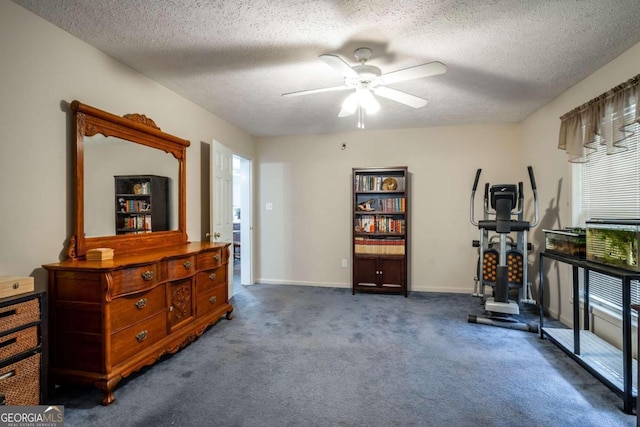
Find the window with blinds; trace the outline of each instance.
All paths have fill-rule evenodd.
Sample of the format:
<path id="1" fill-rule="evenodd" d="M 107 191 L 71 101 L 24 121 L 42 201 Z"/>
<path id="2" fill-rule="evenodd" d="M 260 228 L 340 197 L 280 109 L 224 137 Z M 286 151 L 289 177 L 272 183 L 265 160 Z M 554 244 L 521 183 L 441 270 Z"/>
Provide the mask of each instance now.
<path id="1" fill-rule="evenodd" d="M 640 218 L 640 180 L 639 126 L 637 122 L 628 128 L 635 133 L 628 141 L 628 150 L 608 156 L 603 148 L 589 155 L 589 159 L 587 163 L 577 165 L 580 170 L 580 205 L 579 219 L 581 227 L 585 227 L 585 221 L 591 218 L 610 218 L 633 219 Z M 590 303 L 599 304 L 611 310 L 621 312 L 622 308 L 621 281 L 595 272 L 589 272 Z M 633 304 L 640 304 L 640 285 L 639 281 L 632 281 L 631 298 Z"/>

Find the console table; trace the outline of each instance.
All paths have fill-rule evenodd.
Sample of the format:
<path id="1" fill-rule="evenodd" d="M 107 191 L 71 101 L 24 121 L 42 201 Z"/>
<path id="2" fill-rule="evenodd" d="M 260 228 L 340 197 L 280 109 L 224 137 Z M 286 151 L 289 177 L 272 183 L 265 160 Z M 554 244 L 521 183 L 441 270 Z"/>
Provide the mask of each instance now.
<path id="1" fill-rule="evenodd" d="M 637 396 L 637 381 L 633 371 L 638 369 L 632 362 L 631 310 L 630 281 L 640 279 L 640 273 L 617 268 L 548 252 L 540 252 L 539 316 L 540 320 L 540 338 L 547 337 L 609 388 L 624 399 L 624 412 L 631 414 L 635 405 L 635 396 Z M 589 270 L 622 280 L 621 291 L 622 296 L 622 352 L 590 332 L 589 309 Z M 544 297 L 544 263 L 545 259 L 558 261 L 572 266 L 573 273 L 572 286 L 574 298 L 573 309 L 573 329 L 544 327 L 543 305 Z M 581 329 L 580 319 L 579 281 L 579 268 L 583 269 L 584 284 L 583 288 L 584 302 L 583 324 Z"/>

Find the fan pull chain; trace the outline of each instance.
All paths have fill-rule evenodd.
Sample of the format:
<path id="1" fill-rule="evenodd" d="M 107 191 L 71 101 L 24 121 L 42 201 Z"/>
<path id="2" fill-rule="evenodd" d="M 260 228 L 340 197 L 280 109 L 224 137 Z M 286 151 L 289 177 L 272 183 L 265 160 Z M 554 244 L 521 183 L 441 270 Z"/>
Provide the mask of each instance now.
<path id="1" fill-rule="evenodd" d="M 358 118 L 358 120 L 357 127 L 360 129 L 364 129 L 365 127 L 364 123 L 365 111 L 361 106 L 358 106 L 357 114 Z"/>

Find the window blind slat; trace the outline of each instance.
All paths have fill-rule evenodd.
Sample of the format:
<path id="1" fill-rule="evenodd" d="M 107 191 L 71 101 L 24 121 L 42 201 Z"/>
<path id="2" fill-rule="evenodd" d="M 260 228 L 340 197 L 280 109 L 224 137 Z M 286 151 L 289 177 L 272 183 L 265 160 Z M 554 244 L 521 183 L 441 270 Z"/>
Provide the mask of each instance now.
<path id="1" fill-rule="evenodd" d="M 640 126 L 636 122 L 632 127 L 634 134 L 628 141 L 628 151 L 611 155 L 607 155 L 603 147 L 589 156 L 589 162 L 580 165 L 581 171 L 581 182 L 576 184 L 581 185 L 580 198 L 580 212 L 579 217 L 580 225 L 584 227 L 587 220 L 591 218 L 640 218 L 640 156 L 638 152 Z M 590 302 L 603 305 L 613 310 L 622 311 L 622 303 L 621 284 L 620 280 L 591 271 L 589 276 Z M 640 281 L 631 281 L 631 294 L 632 304 L 640 304 Z"/>

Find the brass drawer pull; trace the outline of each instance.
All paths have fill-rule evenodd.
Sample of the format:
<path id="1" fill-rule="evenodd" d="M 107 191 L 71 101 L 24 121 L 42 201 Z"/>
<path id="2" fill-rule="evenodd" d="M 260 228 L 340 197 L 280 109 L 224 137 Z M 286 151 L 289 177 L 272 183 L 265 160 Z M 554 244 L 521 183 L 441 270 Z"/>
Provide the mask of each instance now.
<path id="1" fill-rule="evenodd" d="M 148 270 L 143 273 L 142 272 L 141 278 L 142 276 L 143 280 L 148 281 L 152 279 L 154 275 L 154 274 L 152 271 Z"/>
<path id="2" fill-rule="evenodd" d="M 209 301 L 211 304 L 215 304 L 217 300 L 217 297 L 216 296 L 212 296 L 209 300 Z"/>
<path id="3" fill-rule="evenodd" d="M 13 377 L 16 373 L 15 369 L 1 375 L 0 376 L 0 381 Z"/>
<path id="4" fill-rule="evenodd" d="M 209 275 L 209 279 L 212 281 L 214 281 L 215 280 L 217 276 L 216 273 L 212 273 Z"/>
<path id="5" fill-rule="evenodd" d="M 147 300 L 146 298 L 142 298 L 136 302 L 135 305 L 138 309 L 140 309 L 144 308 L 147 304 Z"/>
<path id="6" fill-rule="evenodd" d="M 213 256 L 214 261 L 219 262 L 220 262 L 220 256 L 221 255 L 217 254 Z"/>
<path id="7" fill-rule="evenodd" d="M 183 265 L 186 270 L 190 269 L 192 265 L 190 261 L 186 261 Z"/>
<path id="8" fill-rule="evenodd" d="M 143 341 L 147 338 L 148 332 L 147 330 L 144 330 L 142 331 L 136 335 L 136 339 L 139 343 Z"/>

